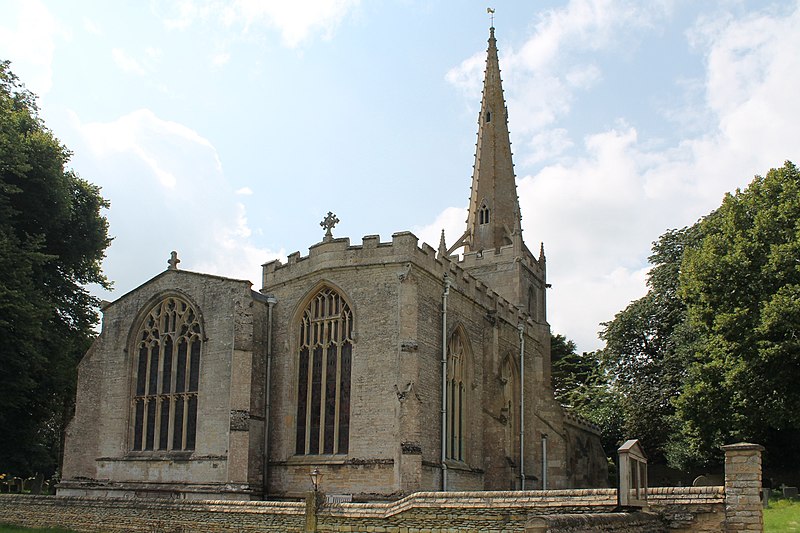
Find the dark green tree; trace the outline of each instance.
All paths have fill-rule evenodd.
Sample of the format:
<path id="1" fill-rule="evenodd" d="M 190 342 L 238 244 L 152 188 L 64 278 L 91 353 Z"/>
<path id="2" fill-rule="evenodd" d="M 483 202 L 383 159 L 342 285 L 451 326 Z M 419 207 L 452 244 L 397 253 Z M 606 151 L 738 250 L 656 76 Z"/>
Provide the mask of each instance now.
<path id="1" fill-rule="evenodd" d="M 611 457 L 615 457 L 616 450 L 622 438 L 622 422 L 619 393 L 611 382 L 597 352 L 576 353 L 576 343 L 559 334 L 551 336 L 552 384 L 556 400 L 576 414 L 598 425 L 601 429 L 601 439 L 606 454 Z"/>
<path id="2" fill-rule="evenodd" d="M 648 259 L 652 266 L 647 282 L 649 289 L 645 296 L 631 303 L 610 322 L 605 324 L 600 336 L 606 343 L 601 356 L 605 367 L 613 377 L 613 381 L 619 392 L 624 435 L 629 438 L 639 438 L 645 443 L 653 461 L 664 462 L 666 449 L 674 429 L 674 399 L 680 392 L 685 376 L 687 360 L 691 358 L 691 331 L 686 325 L 686 307 L 677 294 L 681 261 L 685 248 L 697 239 L 697 230 L 694 226 L 677 230 L 670 230 L 653 243 L 652 254 Z"/>
<path id="3" fill-rule="evenodd" d="M 621 396 L 625 436 L 642 438 L 656 462 L 665 458 L 670 465 L 683 468 L 712 466 L 723 460 L 719 445 L 745 440 L 766 445 L 768 461 L 773 467 L 797 461 L 800 442 L 800 390 L 795 383 L 800 375 L 800 185 L 797 167 L 788 162 L 781 168 L 772 170 L 764 177 L 757 176 L 747 189 L 725 197 L 722 206 L 689 228 L 668 231 L 654 244 L 647 295 L 633 302 L 604 327 L 602 360 Z"/>
<path id="4" fill-rule="evenodd" d="M 111 285 L 102 273 L 101 262 L 110 241 L 107 222 L 100 212 L 109 205 L 101 196 L 99 188 L 83 180 L 66 167 L 71 154 L 46 127 L 39 115 L 34 95 L 26 90 L 9 68 L 9 61 L 0 63 L 0 384 L 0 472 L 28 475 L 38 472 L 51 475 L 58 465 L 64 424 L 70 415 L 74 396 L 76 365 L 92 340 L 97 303 L 84 286 L 93 282 L 107 288 Z"/>
<path id="5" fill-rule="evenodd" d="M 771 454 L 768 458 L 774 467 L 782 461 L 790 464 L 799 458 L 800 434 L 800 246 L 800 173 L 795 165 L 787 161 L 783 167 L 770 170 L 765 177 L 757 176 L 745 190 L 726 195 L 721 206 L 698 224 L 703 239 L 685 252 L 681 265 L 680 296 L 687 304 L 689 325 L 697 332 L 694 354 L 680 398 L 676 402 L 682 446 L 689 457 L 701 462 L 719 460 L 719 444 L 745 440 L 765 444 Z"/>

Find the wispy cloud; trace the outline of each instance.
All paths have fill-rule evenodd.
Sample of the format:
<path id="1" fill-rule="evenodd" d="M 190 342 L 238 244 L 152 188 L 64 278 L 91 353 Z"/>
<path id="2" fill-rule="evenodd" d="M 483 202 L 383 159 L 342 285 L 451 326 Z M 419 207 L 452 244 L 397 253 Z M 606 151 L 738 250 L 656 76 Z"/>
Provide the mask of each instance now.
<path id="1" fill-rule="evenodd" d="M 111 279 L 142 280 L 142 272 L 152 271 L 155 264 L 159 269 L 171 249 L 180 251 L 183 267 L 260 282 L 259 266 L 266 260 L 285 256 L 283 251 L 274 252 L 254 244 L 244 205 L 237 198 L 244 190 L 234 191 L 226 179 L 216 148 L 205 138 L 187 126 L 161 118 L 144 108 L 109 122 L 83 123 L 75 116 L 74 125 L 82 135 L 82 154 L 91 154 L 92 164 L 100 168 L 89 167 L 113 207 L 108 214 L 111 224 L 111 233 L 124 245 L 117 249 L 113 243 L 105 268 Z M 124 291 L 133 287 L 119 287 Z"/>
<path id="2" fill-rule="evenodd" d="M 671 11 L 668 2 L 651 7 L 627 2 L 575 0 L 540 17 L 532 37 L 500 59 L 504 69 L 513 132 L 527 132 L 530 140 L 517 147 L 516 160 L 543 165 L 537 172 L 519 177 L 518 187 L 527 242 L 545 240 L 552 290 L 549 294 L 550 321 L 555 331 L 574 337 L 583 350 L 600 346 L 594 333 L 632 300 L 643 294 L 651 242 L 668 229 L 689 224 L 719 205 L 724 192 L 746 185 L 753 175 L 800 156 L 796 140 L 800 135 L 800 102 L 794 94 L 800 85 L 800 3 L 738 16 L 725 12 L 697 20 L 685 43 L 706 58 L 702 81 L 704 97 L 677 102 L 674 116 L 704 116 L 689 135 L 666 146 L 641 137 L 637 125 L 621 117 L 613 128 L 597 130 L 576 142 L 573 131 L 555 124 L 570 113 L 573 99 L 604 73 L 575 50 L 599 50 L 619 46 L 618 34 L 630 25 L 643 31 Z M 474 91 L 474 76 L 482 77 L 482 53 L 480 62 L 472 56 L 447 75 L 459 87 Z M 571 158 L 558 157 L 567 148 L 571 148 Z"/>
<path id="3" fill-rule="evenodd" d="M 361 0 L 299 0 L 288 2 L 249 0 L 238 0 L 234 2 L 222 2 L 215 0 L 184 0 L 176 3 L 166 2 L 153 2 L 154 11 L 160 16 L 167 27 L 174 29 L 185 29 L 197 23 L 208 23 L 221 24 L 228 27 L 239 26 L 246 32 L 265 27 L 275 29 L 280 33 L 283 44 L 288 47 L 293 48 L 318 36 L 324 39 L 330 38 L 344 18 L 359 4 Z"/>
<path id="4" fill-rule="evenodd" d="M 24 79 L 27 87 L 40 96 L 46 94 L 52 88 L 52 64 L 57 38 L 66 36 L 67 32 L 59 24 L 44 4 L 38 0 L 9 0 L 4 7 L 7 16 L 0 20 L 0 55 L 14 63 L 13 69 L 17 75 Z"/>

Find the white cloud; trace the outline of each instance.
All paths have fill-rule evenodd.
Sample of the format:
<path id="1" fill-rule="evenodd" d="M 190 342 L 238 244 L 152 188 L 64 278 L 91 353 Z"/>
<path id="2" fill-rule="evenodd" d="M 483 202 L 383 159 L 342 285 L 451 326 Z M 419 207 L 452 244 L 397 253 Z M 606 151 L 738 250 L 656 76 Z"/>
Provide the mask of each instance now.
<path id="1" fill-rule="evenodd" d="M 669 146 L 641 138 L 636 126 L 622 118 L 613 129 L 600 130 L 587 136 L 569 159 L 560 156 L 571 143 L 571 131 L 550 125 L 569 113 L 575 90 L 589 86 L 604 73 L 573 53 L 577 49 L 598 49 L 615 45 L 616 34 L 627 24 L 643 29 L 669 11 L 667 3 L 649 14 L 650 7 L 620 2 L 574 0 L 561 10 L 552 10 L 540 19 L 533 36 L 524 45 L 502 57 L 509 100 L 512 131 L 530 131 L 533 141 L 522 143 L 516 159 L 545 165 L 534 174 L 520 177 L 518 183 L 526 241 L 534 250 L 539 240 L 545 241 L 549 278 L 554 286 L 548 297 L 552 329 L 574 339 L 583 351 L 601 346 L 594 333 L 632 300 L 643 295 L 651 243 L 667 230 L 690 224 L 719 205 L 724 193 L 746 185 L 756 173 L 762 174 L 787 159 L 800 160 L 800 150 L 796 141 L 800 136 L 800 100 L 796 96 L 800 81 L 800 1 L 782 9 L 748 14 L 739 18 L 725 14 L 699 20 L 689 36 L 690 44 L 707 59 L 703 82 L 705 97 L 680 103 L 673 116 L 701 116 L 691 135 Z M 483 53 L 469 58 L 448 74 L 448 80 L 463 89 L 480 90 Z M 464 231 L 462 221 L 454 232 Z"/>
<path id="2" fill-rule="evenodd" d="M 162 58 L 163 53 L 160 48 L 152 47 L 146 47 L 141 55 L 141 59 L 137 59 L 121 48 L 113 48 L 111 52 L 113 61 L 123 72 L 140 76 L 144 76 L 153 71 Z"/>
<path id="3" fill-rule="evenodd" d="M 237 195 L 249 196 L 253 195 L 253 192 L 251 188 L 245 186 L 235 191 Z"/>
<path id="4" fill-rule="evenodd" d="M 216 149 L 208 140 L 187 126 L 160 118 L 145 108 L 131 113 L 111 122 L 82 124 L 75 116 L 74 125 L 82 135 L 82 149 L 76 151 L 76 163 L 89 171 L 113 206 L 108 213 L 111 234 L 115 237 L 104 268 L 111 279 L 122 279 L 129 283 L 143 281 L 142 272 L 157 273 L 171 250 L 179 251 L 183 268 L 250 280 L 260 287 L 260 265 L 270 259 L 284 257 L 284 251 L 274 252 L 261 248 L 253 241 L 244 206 L 236 198 L 236 193 L 226 179 Z M 118 288 L 125 291 L 134 287 L 124 286 Z"/>
<path id="5" fill-rule="evenodd" d="M 230 54 L 226 52 L 219 52 L 212 55 L 210 59 L 212 66 L 217 67 L 222 66 L 226 64 L 230 61 Z"/>
<path id="6" fill-rule="evenodd" d="M 154 3 L 154 8 L 168 28 L 184 29 L 196 23 L 212 21 L 229 27 L 234 25 L 241 26 L 246 33 L 253 28 L 266 26 L 278 30 L 286 47 L 294 48 L 318 34 L 324 39 L 330 38 L 347 14 L 360 4 L 360 0 L 298 0 L 285 2 L 252 0 L 238 0 L 234 2 L 222 2 L 215 0 L 184 0 L 176 4 L 164 3 Z"/>
<path id="7" fill-rule="evenodd" d="M 459 208 L 451 207 L 446 209 L 441 213 L 437 217 L 431 224 L 425 226 L 415 227 L 411 230 L 420 240 L 420 242 L 425 242 L 437 249 L 439 244 L 442 230 L 445 231 L 446 244 L 448 248 L 460 238 L 464 232 L 466 226 L 467 208 Z"/>
<path id="8" fill-rule="evenodd" d="M 124 51 L 118 48 L 114 48 L 111 53 L 115 64 L 124 72 L 142 76 L 146 74 L 145 68 L 135 59 L 131 57 Z"/>
<path id="9" fill-rule="evenodd" d="M 3 8 L 9 15 L 0 20 L 0 56 L 12 61 L 12 69 L 25 83 L 26 87 L 39 96 L 46 94 L 52 88 L 52 63 L 58 37 L 64 37 L 68 34 L 59 24 L 42 2 L 38 0 L 9 1 Z"/>
<path id="10" fill-rule="evenodd" d="M 517 48 L 499 43 L 505 86 L 514 88 L 506 94 L 512 130 L 518 134 L 537 133 L 570 112 L 576 90 L 587 90 L 602 77 L 602 70 L 592 62 L 593 53 L 606 49 L 623 50 L 628 41 L 635 38 L 669 13 L 671 1 L 642 3 L 628 0 L 571 0 L 565 7 L 543 11 L 539 16 L 533 35 Z M 481 52 L 463 61 L 447 73 L 446 79 L 465 93 L 468 102 L 479 102 L 486 53 Z"/>
<path id="11" fill-rule="evenodd" d="M 83 29 L 87 32 L 99 36 L 103 34 L 103 32 L 97 24 L 91 19 L 87 17 L 83 17 Z"/>

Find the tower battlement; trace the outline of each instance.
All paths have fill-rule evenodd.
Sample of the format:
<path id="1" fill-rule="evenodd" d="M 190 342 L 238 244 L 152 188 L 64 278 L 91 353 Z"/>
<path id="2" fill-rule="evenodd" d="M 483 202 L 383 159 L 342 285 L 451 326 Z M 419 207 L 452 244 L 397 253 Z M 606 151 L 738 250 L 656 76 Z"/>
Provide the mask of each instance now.
<path id="1" fill-rule="evenodd" d="M 302 257 L 298 251 L 288 255 L 286 264 L 279 260 L 274 260 L 262 265 L 262 292 L 268 292 L 270 288 L 306 276 L 319 276 L 320 271 L 329 270 L 379 268 L 398 268 L 398 280 L 416 266 L 415 272 L 423 272 L 428 275 L 443 280 L 446 274 L 451 282 L 451 288 L 478 302 L 486 308 L 495 312 L 497 317 L 513 324 L 523 321 L 534 323 L 525 310 L 518 307 L 497 293 L 492 288 L 469 272 L 469 267 L 480 258 L 467 258 L 459 261 L 457 256 L 443 256 L 427 243 L 419 243 L 419 239 L 411 232 L 393 233 L 391 242 L 381 242 L 379 234 L 363 236 L 361 245 L 352 245 L 349 238 L 339 238 L 321 242 L 311 246 L 307 255 Z M 500 257 L 512 259 L 511 250 L 500 249 Z M 538 268 L 538 263 L 531 258 L 529 262 L 532 268 Z"/>

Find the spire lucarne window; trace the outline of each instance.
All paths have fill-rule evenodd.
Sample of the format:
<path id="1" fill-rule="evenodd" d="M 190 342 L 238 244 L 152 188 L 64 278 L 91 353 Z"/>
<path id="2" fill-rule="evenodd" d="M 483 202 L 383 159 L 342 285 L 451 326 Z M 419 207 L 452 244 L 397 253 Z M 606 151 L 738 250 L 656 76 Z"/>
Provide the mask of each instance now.
<path id="1" fill-rule="evenodd" d="M 296 454 L 301 455 L 334 454 L 347 454 L 349 445 L 350 386 L 352 347 L 353 316 L 348 303 L 332 288 L 322 288 L 311 300 L 302 315 L 299 326 L 299 357 L 297 415 Z"/>
<path id="2" fill-rule="evenodd" d="M 133 420 L 133 451 L 185 451 L 195 449 L 202 334 L 198 314 L 191 305 L 179 297 L 171 296 L 154 305 L 145 316 L 136 336 L 135 355 L 135 388 L 132 402 Z"/>

